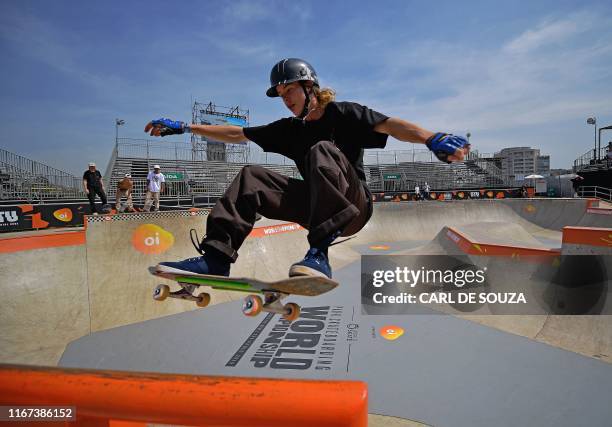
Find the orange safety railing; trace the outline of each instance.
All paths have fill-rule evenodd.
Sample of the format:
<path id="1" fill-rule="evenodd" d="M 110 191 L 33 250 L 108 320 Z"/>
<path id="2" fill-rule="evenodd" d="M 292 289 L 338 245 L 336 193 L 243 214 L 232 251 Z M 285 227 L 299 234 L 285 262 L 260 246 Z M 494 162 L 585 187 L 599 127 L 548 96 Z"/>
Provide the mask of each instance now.
<path id="1" fill-rule="evenodd" d="M 209 426 L 367 426 L 367 384 L 357 381 L 328 381 L 185 375 L 55 368 L 0 364 L 0 406 L 70 406 L 76 408 L 76 421 L 66 421 L 50 424 L 37 422 L 22 423 L 18 425 L 111 426 L 144 426 L 150 423 Z"/>

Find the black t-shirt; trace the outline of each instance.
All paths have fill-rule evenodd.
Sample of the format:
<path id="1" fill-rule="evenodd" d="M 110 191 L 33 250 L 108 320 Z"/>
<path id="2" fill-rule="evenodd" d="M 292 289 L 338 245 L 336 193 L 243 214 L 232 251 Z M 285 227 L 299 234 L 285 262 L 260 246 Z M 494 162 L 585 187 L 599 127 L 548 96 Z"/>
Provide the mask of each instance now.
<path id="1" fill-rule="evenodd" d="M 307 176 L 305 172 L 305 158 L 310 148 L 318 142 L 324 140 L 332 141 L 345 155 L 356 171 L 362 182 L 366 181 L 363 165 L 363 148 L 385 148 L 388 135 L 373 130 L 376 125 L 388 119 L 385 115 L 356 103 L 348 102 L 332 102 L 327 105 L 323 115 L 319 120 L 306 121 L 296 118 L 284 118 L 264 126 L 248 127 L 243 129 L 245 136 L 260 146 L 264 151 L 279 153 L 293 160 L 303 177 Z"/>
<path id="2" fill-rule="evenodd" d="M 86 170 L 83 176 L 83 180 L 87 181 L 87 187 L 90 188 L 96 187 L 97 188 L 101 188 L 101 181 L 102 177 L 100 172 L 97 169 L 93 172 L 89 170 Z"/>

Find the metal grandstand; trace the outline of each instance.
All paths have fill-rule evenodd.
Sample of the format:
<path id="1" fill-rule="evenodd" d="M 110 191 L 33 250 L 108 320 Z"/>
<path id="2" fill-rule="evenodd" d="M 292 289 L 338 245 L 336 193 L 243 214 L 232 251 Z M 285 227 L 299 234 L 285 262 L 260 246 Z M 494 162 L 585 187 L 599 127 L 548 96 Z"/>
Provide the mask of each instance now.
<path id="1" fill-rule="evenodd" d="M 573 172 L 584 172 L 608 169 L 612 168 L 612 162 L 607 154 L 612 150 L 608 147 L 605 146 L 598 149 L 591 149 L 579 157 L 574 161 L 573 168 Z"/>
<path id="2" fill-rule="evenodd" d="M 206 149 L 195 149 L 191 143 L 154 140 L 121 138 L 117 140 L 104 176 L 109 200 L 114 200 L 117 182 L 130 172 L 134 182 L 134 198 L 136 203 L 142 203 L 146 192 L 146 177 L 154 164 L 159 164 L 167 180 L 163 198 L 168 201 L 175 198 L 180 205 L 211 204 L 223 194 L 241 168 L 248 164 L 258 164 L 287 176 L 301 178 L 298 170 L 290 159 L 274 153 L 265 153 L 257 145 L 250 143 L 236 147 L 229 143 L 225 155 L 226 161 L 207 160 Z M 426 181 L 435 190 L 482 188 L 498 188 L 508 184 L 503 180 L 501 171 L 491 159 L 472 153 L 466 161 L 449 165 L 437 161 L 429 151 L 415 149 L 398 151 L 371 150 L 365 151 L 364 162 L 367 181 L 372 191 L 412 191 L 415 185 L 423 186 Z M 81 178 L 4 150 L 0 149 L 0 200 L 23 201 L 31 203 L 70 199 L 85 199 Z"/>
<path id="3" fill-rule="evenodd" d="M 194 153 L 191 144 L 183 142 L 165 142 L 157 140 L 138 140 L 123 138 L 118 141 L 105 176 L 110 197 L 113 197 L 118 182 L 127 173 L 131 173 L 134 183 L 134 196 L 136 200 L 142 199 L 146 191 L 146 176 L 154 164 L 159 164 L 167 179 L 165 198 L 193 198 L 199 196 L 220 197 L 244 165 L 251 164 L 258 164 L 287 176 L 300 178 L 300 174 L 291 160 L 277 154 L 263 152 L 257 145 L 250 143 L 240 147 L 242 161 L 222 161 L 194 159 Z M 431 188 L 439 190 L 466 188 L 499 188 L 505 184 L 500 169 L 488 158 L 479 157 L 477 153 L 471 154 L 466 161 L 447 165 L 436 160 L 428 150 L 416 150 L 396 151 L 368 150 L 364 157 L 366 177 L 372 191 L 412 191 L 416 184 L 423 186 L 427 181 Z"/>
<path id="4" fill-rule="evenodd" d="M 82 187 L 82 180 L 69 173 L 57 169 L 0 148 L 0 200 L 23 201 L 31 203 L 57 199 L 78 198 L 85 197 Z"/>

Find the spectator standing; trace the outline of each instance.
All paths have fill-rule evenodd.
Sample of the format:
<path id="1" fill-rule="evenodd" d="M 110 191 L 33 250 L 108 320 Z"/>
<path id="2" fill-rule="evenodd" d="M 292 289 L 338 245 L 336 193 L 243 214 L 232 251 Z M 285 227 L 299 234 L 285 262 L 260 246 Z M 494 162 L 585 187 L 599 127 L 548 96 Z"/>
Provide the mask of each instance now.
<path id="1" fill-rule="evenodd" d="M 414 188 L 415 194 L 415 198 L 416 200 L 420 200 L 421 196 L 420 192 L 420 188 L 418 184 L 416 185 L 415 186 L 415 190 Z"/>
<path id="2" fill-rule="evenodd" d="M 425 181 L 424 188 L 424 198 L 427 200 L 429 200 L 430 194 L 430 187 L 428 183 L 426 182 Z"/>
<path id="3" fill-rule="evenodd" d="M 88 169 L 83 176 L 83 186 L 89 200 L 92 215 L 97 215 L 99 212 L 95 205 L 95 196 L 98 195 L 102 202 L 103 206 L 107 204 L 107 199 L 101 174 L 96 168 L 95 163 L 91 162 L 88 165 Z"/>
<path id="4" fill-rule="evenodd" d="M 159 211 L 160 193 L 163 193 L 165 190 L 165 176 L 161 173 L 159 165 L 154 165 L 154 170 L 148 174 L 147 179 L 147 190 L 145 202 L 144 207 L 144 211 L 149 212 L 151 209 L 151 205 L 155 203 L 154 211 Z"/>

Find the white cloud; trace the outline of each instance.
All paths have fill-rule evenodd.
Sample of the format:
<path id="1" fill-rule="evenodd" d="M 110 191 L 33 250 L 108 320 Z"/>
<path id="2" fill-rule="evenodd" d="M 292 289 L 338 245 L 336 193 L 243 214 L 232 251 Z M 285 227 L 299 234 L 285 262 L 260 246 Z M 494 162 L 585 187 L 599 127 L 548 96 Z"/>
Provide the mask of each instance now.
<path id="1" fill-rule="evenodd" d="M 529 52 L 548 45 L 561 43 L 574 35 L 581 30 L 577 19 L 565 19 L 551 22 L 545 22 L 541 24 L 536 28 L 527 30 L 504 46 L 504 50 L 511 53 L 522 53 Z"/>
<path id="2" fill-rule="evenodd" d="M 269 10 L 265 3 L 244 0 L 240 1 L 230 2 L 224 11 L 225 16 L 232 19 L 244 22 L 250 22 L 266 18 L 270 15 Z"/>
<path id="3" fill-rule="evenodd" d="M 241 0 L 228 3 L 222 13 L 222 15 L 227 21 L 240 24 L 251 23 L 258 21 L 270 21 L 278 23 L 284 23 L 294 21 L 303 22 L 311 18 L 312 13 L 309 5 L 303 2 L 297 3 L 278 1 Z"/>
<path id="4" fill-rule="evenodd" d="M 600 116 L 612 117 L 612 66 L 612 45 L 608 42 L 612 36 L 612 20 L 582 11 L 565 17 L 544 20 L 533 28 L 521 31 L 507 42 L 491 47 L 479 47 L 463 45 L 452 41 L 413 41 L 403 44 L 399 43 L 381 53 L 378 64 L 384 72 L 380 78 L 371 78 L 367 85 L 355 77 L 335 80 L 334 85 L 343 96 L 357 99 L 384 112 L 408 119 L 434 130 L 444 130 L 462 134 L 469 130 L 484 145 L 478 149 L 487 152 L 497 151 L 506 144 L 541 146 L 543 150 L 553 154 L 553 162 L 567 164 L 584 151 L 575 136 L 583 129 L 586 138 L 590 129 L 583 125 L 583 119 L 594 112 Z M 550 129 L 570 126 L 580 126 L 576 132 L 574 127 L 567 135 L 560 134 L 553 141 L 550 137 Z"/>
<path id="5" fill-rule="evenodd" d="M 83 45 L 78 35 L 67 31 L 63 31 L 32 14 L 26 13 L 15 8 L 10 14 L 4 15 L 0 19 L 0 37 L 6 40 L 24 56 L 46 65 L 56 71 L 77 79 L 81 82 L 95 88 L 102 93 L 107 92 L 109 87 L 114 88 L 120 93 L 125 92 L 129 85 L 117 75 L 95 73 L 84 68 L 79 58 L 88 56 L 89 52 L 87 47 Z"/>

